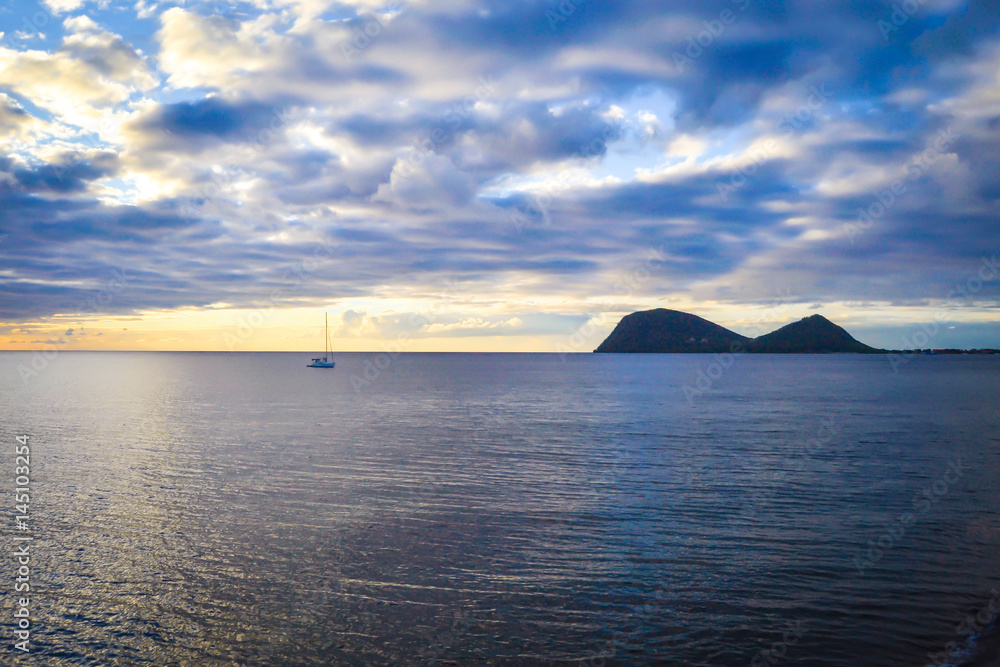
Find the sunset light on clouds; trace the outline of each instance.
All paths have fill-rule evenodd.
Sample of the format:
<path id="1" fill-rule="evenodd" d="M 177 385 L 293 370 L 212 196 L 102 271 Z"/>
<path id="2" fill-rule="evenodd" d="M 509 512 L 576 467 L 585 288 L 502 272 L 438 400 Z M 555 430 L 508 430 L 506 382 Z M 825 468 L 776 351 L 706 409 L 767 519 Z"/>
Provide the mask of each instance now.
<path id="1" fill-rule="evenodd" d="M 898 349 L 920 324 L 935 323 L 938 346 L 1000 347 L 997 318 L 1000 289 L 1000 48 L 997 5 L 989 2 L 932 2 L 908 14 L 892 3 L 787 2 L 413 1 L 256 0 L 248 2 L 48 0 L 7 3 L 0 11 L 0 343 L 2 349 L 314 350 L 321 341 L 324 311 L 337 350 L 478 351 L 591 351 L 627 312 L 658 307 L 686 310 L 744 333 L 821 312 L 869 344 Z"/>

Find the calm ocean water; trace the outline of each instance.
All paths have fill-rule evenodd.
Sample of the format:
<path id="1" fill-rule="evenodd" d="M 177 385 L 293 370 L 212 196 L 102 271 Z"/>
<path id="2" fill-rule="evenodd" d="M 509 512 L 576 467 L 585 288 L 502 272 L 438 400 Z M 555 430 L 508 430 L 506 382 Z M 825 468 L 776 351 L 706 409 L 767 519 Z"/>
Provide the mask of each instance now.
<path id="1" fill-rule="evenodd" d="M 31 364 L 31 353 L 2 353 L 0 359 L 4 511 L 14 514 L 14 437 L 31 436 L 32 624 L 30 656 L 13 655 L 13 547 L 2 549 L 4 664 L 75 665 L 305 665 L 460 664 L 865 665 L 998 664 L 993 613 L 1000 607 L 1000 357 L 925 357 L 893 370 L 884 356 L 747 356 L 724 371 L 702 355 L 401 355 L 339 354 L 335 371 L 305 368 L 309 354 L 60 353 L 38 375 L 22 381 L 17 366 Z"/>

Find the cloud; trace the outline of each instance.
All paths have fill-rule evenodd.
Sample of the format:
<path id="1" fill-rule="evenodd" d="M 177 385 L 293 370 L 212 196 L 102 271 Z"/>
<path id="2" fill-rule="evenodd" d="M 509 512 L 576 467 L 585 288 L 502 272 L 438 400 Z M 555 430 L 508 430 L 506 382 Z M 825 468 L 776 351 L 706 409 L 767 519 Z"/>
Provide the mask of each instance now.
<path id="1" fill-rule="evenodd" d="M 246 74 L 266 72 L 280 65 L 282 54 L 289 46 L 289 40 L 277 34 L 272 29 L 278 17 L 265 13 L 255 21 L 248 21 L 242 24 L 221 16 L 205 17 L 175 6 L 160 15 L 161 28 L 157 36 L 160 42 L 159 62 L 161 70 L 168 74 L 168 83 L 175 88 L 228 88 Z"/>
<path id="2" fill-rule="evenodd" d="M 75 11 L 84 5 L 87 0 L 43 0 L 45 5 L 54 13 L 57 14 Z"/>
<path id="3" fill-rule="evenodd" d="M 124 127 L 125 132 L 148 149 L 169 150 L 180 152 L 194 152 L 220 142 L 247 141 L 253 134 L 269 127 L 274 119 L 280 120 L 276 109 L 254 101 L 230 102 L 214 97 L 196 101 L 154 105 L 144 110 Z"/>
<path id="4" fill-rule="evenodd" d="M 440 335 L 554 332 L 525 309 L 502 305 L 538 295 L 551 296 L 561 317 L 577 317 L 680 298 L 734 304 L 767 303 L 778 289 L 794 285 L 803 303 L 860 302 L 929 303 L 999 244 L 1000 175 L 1000 19 L 986 4 L 954 3 L 923 8 L 886 40 L 876 22 L 892 13 L 892 3 L 760 3 L 590 0 L 554 23 L 547 12 L 557 5 L 537 2 L 414 2 L 380 16 L 372 35 L 363 32 L 385 3 L 260 0 L 221 14 L 208 2 L 159 7 L 142 3 L 115 21 L 115 33 L 76 13 L 82 3 L 66 0 L 69 17 L 28 48 L 0 48 L 0 139 L 7 149 L 0 165 L 0 231 L 10 238 L 0 249 L 0 310 L 8 317 L 38 317 L 71 310 L 124 267 L 133 267 L 134 279 L 105 308 L 116 313 L 225 304 L 250 306 L 278 289 L 289 304 L 312 305 L 356 297 L 372 300 L 344 314 L 342 336 L 394 336 L 403 331 Z M 418 302 L 449 278 L 473 292 L 440 319 L 416 325 L 378 301 L 401 294 Z M 853 242 L 843 231 L 902 178 L 907 189 Z M 909 180 L 913 165 L 947 127 L 959 137 Z M 285 277 L 319 246 L 327 258 L 291 291 Z M 734 20 L 714 25 L 728 9 Z"/>
<path id="5" fill-rule="evenodd" d="M 489 321 L 479 317 L 471 317 L 458 322 L 444 324 L 440 323 L 433 323 L 426 327 L 427 334 L 439 336 L 443 335 L 458 336 L 481 335 L 494 335 L 506 330 L 516 330 L 523 326 L 523 321 L 517 317 L 502 321 Z"/>
<path id="6" fill-rule="evenodd" d="M 82 191 L 87 188 L 89 182 L 112 175 L 118 170 L 118 154 L 111 152 L 93 151 L 88 153 L 76 154 L 64 154 L 54 157 L 52 161 L 39 166 L 15 168 L 11 173 L 24 190 L 30 192 L 50 191 L 63 194 Z"/>
<path id="7" fill-rule="evenodd" d="M 41 124 L 29 114 L 8 95 L 0 92 L 0 140 L 21 139 L 32 127 Z"/>
<path id="8" fill-rule="evenodd" d="M 525 322 L 519 317 L 498 317 L 464 316 L 460 313 L 422 312 L 412 312 L 402 313 L 388 312 L 377 316 L 361 311 L 347 310 L 342 315 L 342 324 L 333 331 L 336 337 L 370 338 L 391 339 L 491 336 L 514 332 L 522 333 L 525 328 Z"/>
<path id="9" fill-rule="evenodd" d="M 31 50 L 22 51 L 0 48 L 0 69 L 5 85 L 38 106 L 63 116 L 72 121 L 88 113 L 87 108 L 104 108 L 125 102 L 134 92 L 149 90 L 157 84 L 156 78 L 142 57 L 119 36 L 102 29 L 89 18 L 82 16 L 68 19 L 64 22 L 66 33 L 60 46 L 53 53 Z"/>
<path id="10" fill-rule="evenodd" d="M 363 337 L 379 333 L 381 330 L 379 319 L 366 313 L 352 310 L 347 310 L 342 315 L 342 324 L 334 329 L 334 335 L 338 337 Z"/>
<path id="11" fill-rule="evenodd" d="M 416 206 L 463 205 L 470 201 L 475 191 L 475 185 L 470 176 L 458 170 L 448 157 L 434 154 L 422 155 L 419 164 L 414 165 L 412 161 L 402 158 L 397 161 L 392 170 L 389 184 L 383 184 L 373 198 L 374 201 Z"/>

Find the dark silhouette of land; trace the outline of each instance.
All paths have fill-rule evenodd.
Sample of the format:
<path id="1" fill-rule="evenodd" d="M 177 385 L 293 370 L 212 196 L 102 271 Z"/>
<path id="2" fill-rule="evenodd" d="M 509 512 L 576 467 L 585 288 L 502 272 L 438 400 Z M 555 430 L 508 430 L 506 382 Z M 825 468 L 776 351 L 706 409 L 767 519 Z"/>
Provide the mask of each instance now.
<path id="1" fill-rule="evenodd" d="M 624 317 L 609 336 L 595 351 L 614 353 L 654 353 L 669 352 L 692 353 L 708 353 L 729 351 L 734 345 L 745 346 L 750 339 L 697 316 L 679 311 L 663 309 L 631 313 Z"/>
<path id="2" fill-rule="evenodd" d="M 861 343 L 853 338 L 847 331 L 822 316 L 817 314 L 787 325 L 773 332 L 751 340 L 747 347 L 747 352 L 764 353 L 857 353 L 868 354 L 886 352 Z"/>
<path id="3" fill-rule="evenodd" d="M 822 316 L 817 314 L 787 325 L 773 332 L 751 339 L 695 315 L 663 308 L 633 313 L 625 316 L 595 351 L 599 353 L 718 353 L 722 352 L 779 353 L 839 353 L 911 355 L 918 354 L 1000 354 L 1000 350 L 986 348 L 966 350 L 949 348 L 945 349 L 890 350 L 874 348 L 860 342 L 844 329 Z"/>
<path id="4" fill-rule="evenodd" d="M 692 314 L 666 309 L 656 309 L 629 314 L 623 318 L 609 336 L 595 351 L 601 353 L 705 353 L 728 352 L 777 353 L 887 353 L 857 341 L 847 331 L 820 315 L 811 316 L 753 340 Z"/>

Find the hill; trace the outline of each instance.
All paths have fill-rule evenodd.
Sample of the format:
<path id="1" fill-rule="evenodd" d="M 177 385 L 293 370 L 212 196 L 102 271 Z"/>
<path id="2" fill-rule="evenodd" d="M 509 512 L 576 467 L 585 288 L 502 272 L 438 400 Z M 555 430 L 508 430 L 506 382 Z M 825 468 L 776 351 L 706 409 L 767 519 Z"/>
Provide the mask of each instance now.
<path id="1" fill-rule="evenodd" d="M 814 315 L 785 326 L 773 332 L 754 339 L 749 343 L 747 351 L 758 353 L 877 353 L 881 351 L 861 343 L 852 337 L 847 331 L 820 315 Z"/>
<path id="2" fill-rule="evenodd" d="M 820 315 L 810 316 L 753 340 L 692 314 L 666 309 L 656 309 L 633 313 L 624 317 L 608 337 L 595 351 L 599 353 L 712 353 L 728 351 L 743 351 L 756 353 L 882 353 L 886 351 L 873 348 L 854 339 L 847 331 Z"/>
<path id="3" fill-rule="evenodd" d="M 663 353 L 674 352 L 687 353 L 700 352 L 705 353 L 729 351 L 733 344 L 747 344 L 750 339 L 697 316 L 665 308 L 633 313 L 624 317 L 604 342 L 597 348 L 596 352 L 609 353 Z"/>

